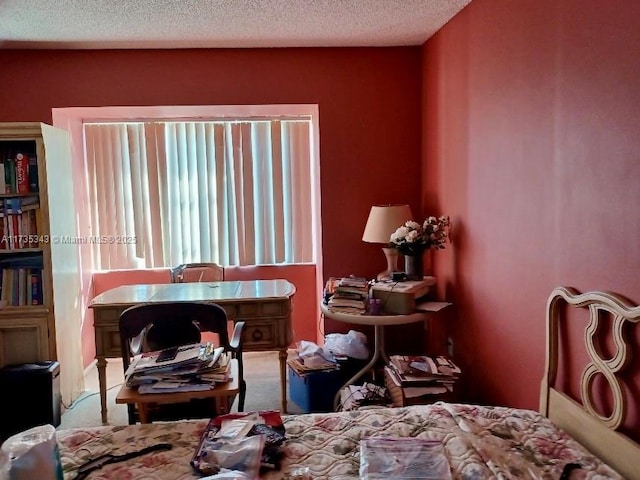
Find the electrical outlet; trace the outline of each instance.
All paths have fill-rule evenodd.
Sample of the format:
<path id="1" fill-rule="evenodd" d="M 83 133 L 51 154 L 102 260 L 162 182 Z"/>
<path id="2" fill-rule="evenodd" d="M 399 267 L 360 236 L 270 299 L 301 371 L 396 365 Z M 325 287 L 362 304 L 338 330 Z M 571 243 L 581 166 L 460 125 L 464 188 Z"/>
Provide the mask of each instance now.
<path id="1" fill-rule="evenodd" d="M 453 339 L 450 337 L 448 337 L 447 342 L 447 348 L 449 357 L 453 357 L 454 352 L 453 349 Z"/>

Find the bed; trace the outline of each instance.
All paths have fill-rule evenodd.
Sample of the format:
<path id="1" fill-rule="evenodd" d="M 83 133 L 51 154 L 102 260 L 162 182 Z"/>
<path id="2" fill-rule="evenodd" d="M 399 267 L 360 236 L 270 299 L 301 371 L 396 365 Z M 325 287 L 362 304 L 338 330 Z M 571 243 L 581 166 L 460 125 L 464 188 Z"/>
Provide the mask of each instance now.
<path id="1" fill-rule="evenodd" d="M 447 403 L 320 414 L 291 415 L 283 417 L 287 439 L 284 444 L 281 470 L 265 473 L 260 477 L 267 480 L 299 478 L 292 474 L 302 467 L 310 474 L 307 478 L 344 480 L 358 478 L 360 459 L 360 440 L 365 437 L 380 436 L 416 437 L 441 441 L 454 479 L 515 478 L 560 479 L 567 464 L 581 465 L 572 478 L 617 478 L 640 479 L 640 446 L 617 430 L 624 422 L 630 397 L 621 376 L 632 357 L 625 335 L 640 322 L 640 309 L 620 296 L 604 292 L 580 294 L 571 288 L 559 287 L 552 292 L 547 305 L 547 349 L 546 368 L 541 388 L 540 412 L 506 407 Z M 108 465 L 92 473 L 88 479 L 199 479 L 189 463 L 207 424 L 206 420 L 125 426 L 109 426 L 58 431 L 57 436 L 65 479 L 74 479 L 80 466 L 88 460 L 104 454 L 122 454 L 160 443 L 171 443 L 172 450 L 150 453 L 124 462 Z M 556 388 L 561 349 L 561 329 L 568 318 L 566 305 L 589 310 L 589 322 L 583 334 L 590 362 L 582 374 L 580 404 Z M 611 389 L 609 415 L 599 414 L 593 386 L 598 375 L 606 377 Z M 595 337 L 603 334 L 604 317 L 613 317 L 609 334 L 615 348 L 611 355 L 605 355 Z"/>

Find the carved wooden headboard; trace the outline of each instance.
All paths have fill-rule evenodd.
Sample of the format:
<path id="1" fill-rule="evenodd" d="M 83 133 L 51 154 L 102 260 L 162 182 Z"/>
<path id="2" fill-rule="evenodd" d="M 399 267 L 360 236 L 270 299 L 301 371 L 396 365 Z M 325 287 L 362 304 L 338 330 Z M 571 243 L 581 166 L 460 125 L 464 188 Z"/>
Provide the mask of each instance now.
<path id="1" fill-rule="evenodd" d="M 592 452 L 629 479 L 640 479 L 640 445 L 617 430 L 624 422 L 627 412 L 627 397 L 624 393 L 625 385 L 620 375 L 634 353 L 640 356 L 640 352 L 629 352 L 629 341 L 624 338 L 624 329 L 631 323 L 635 329 L 640 321 L 640 308 L 622 296 L 607 292 L 592 292 L 580 294 L 572 288 L 558 287 L 552 293 L 547 301 L 546 334 L 547 341 L 545 374 L 541 386 L 540 411 Z M 562 322 L 567 321 L 569 315 L 562 316 L 563 308 L 567 306 L 589 309 L 589 321 L 584 332 L 584 339 L 589 361 L 580 379 L 580 403 L 555 388 L 559 362 L 559 334 Z M 609 386 L 613 403 L 610 414 L 606 416 L 598 412 L 594 404 L 594 378 L 598 375 L 603 375 Z M 603 315 L 609 315 L 613 320 L 609 331 L 615 347 L 613 355 L 607 358 L 600 347 L 600 343 L 595 335 L 603 335 L 601 326 Z"/>

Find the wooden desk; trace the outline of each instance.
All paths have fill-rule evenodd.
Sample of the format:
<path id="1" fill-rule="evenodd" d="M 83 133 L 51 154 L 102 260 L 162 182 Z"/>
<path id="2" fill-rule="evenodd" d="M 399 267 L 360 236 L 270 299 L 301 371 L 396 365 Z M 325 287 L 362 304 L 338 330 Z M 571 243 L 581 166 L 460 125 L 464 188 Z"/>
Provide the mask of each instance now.
<path id="1" fill-rule="evenodd" d="M 281 409 L 284 414 L 287 410 L 286 373 L 287 350 L 293 339 L 291 315 L 292 307 L 292 298 L 295 293 L 295 286 L 285 280 L 270 280 L 188 283 L 126 285 L 109 290 L 95 297 L 89 306 L 94 312 L 94 321 L 97 363 L 100 392 L 102 422 L 107 423 L 106 388 L 106 358 L 120 358 L 119 320 L 120 314 L 129 307 L 143 303 L 164 303 L 186 301 L 202 301 L 216 303 L 222 306 L 231 320 L 246 322 L 243 334 L 243 351 L 279 351 L 281 393 Z"/>
<path id="2" fill-rule="evenodd" d="M 230 407 L 230 399 L 239 393 L 238 368 L 237 358 L 231 361 L 231 380 L 227 382 L 216 383 L 211 390 L 191 392 L 161 393 L 140 394 L 137 387 L 133 388 L 123 385 L 117 395 L 115 400 L 116 404 L 135 404 L 138 411 L 140 423 L 150 423 L 148 415 L 150 406 L 157 404 L 173 404 L 187 402 L 194 399 L 211 398 L 214 402 L 214 407 L 215 415 L 229 413 Z"/>

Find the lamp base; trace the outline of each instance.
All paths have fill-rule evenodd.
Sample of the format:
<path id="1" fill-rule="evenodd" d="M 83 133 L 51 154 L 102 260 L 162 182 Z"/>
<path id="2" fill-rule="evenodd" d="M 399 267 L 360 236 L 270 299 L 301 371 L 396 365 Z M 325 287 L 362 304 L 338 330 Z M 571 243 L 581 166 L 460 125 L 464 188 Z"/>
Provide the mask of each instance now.
<path id="1" fill-rule="evenodd" d="M 397 272 L 398 252 L 395 248 L 385 247 L 383 249 L 384 254 L 387 261 L 387 269 L 377 275 L 376 279 L 379 281 L 391 280 L 394 272 Z"/>

